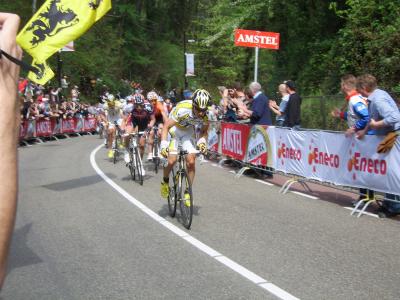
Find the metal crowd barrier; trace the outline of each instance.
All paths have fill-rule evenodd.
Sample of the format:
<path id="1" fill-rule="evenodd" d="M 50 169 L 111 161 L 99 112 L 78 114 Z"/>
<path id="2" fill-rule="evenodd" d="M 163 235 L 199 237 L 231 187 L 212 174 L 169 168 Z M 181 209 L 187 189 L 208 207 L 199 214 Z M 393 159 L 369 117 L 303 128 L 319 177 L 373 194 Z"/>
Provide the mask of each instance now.
<path id="1" fill-rule="evenodd" d="M 296 174 L 287 173 L 275 170 L 274 168 L 252 164 L 248 162 L 238 159 L 222 153 L 222 142 L 221 121 L 210 121 L 210 125 L 209 134 L 214 128 L 217 135 L 217 138 L 213 137 L 213 141 L 217 140 L 217 146 L 214 142 L 210 144 L 210 135 L 209 138 L 209 146 L 208 155 L 210 159 L 218 160 L 218 165 L 221 166 L 228 162 L 232 162 L 241 168 L 236 173 L 235 178 L 237 179 L 241 177 L 246 171 L 251 170 L 258 174 L 278 174 L 287 177 L 289 177 L 279 190 L 280 194 L 286 194 L 294 184 L 298 183 L 308 192 L 312 193 L 312 190 L 308 184 L 311 183 L 320 185 L 361 196 L 359 192 L 359 188 L 350 186 L 338 185 L 328 182 L 313 179 L 300 176 Z M 367 213 L 366 210 L 372 203 L 379 203 L 384 200 L 391 201 L 391 202 L 400 203 L 400 196 L 396 195 L 395 198 L 399 198 L 399 200 L 395 199 L 388 199 L 385 193 L 374 191 L 375 195 L 373 199 L 369 199 L 368 197 L 364 198 L 356 203 L 355 207 L 351 210 L 351 215 L 357 215 L 357 217 Z M 298 131 L 321 131 L 323 130 L 310 129 L 301 129 Z M 343 133 L 341 132 L 328 130 L 324 130 L 322 132 L 339 133 Z"/>

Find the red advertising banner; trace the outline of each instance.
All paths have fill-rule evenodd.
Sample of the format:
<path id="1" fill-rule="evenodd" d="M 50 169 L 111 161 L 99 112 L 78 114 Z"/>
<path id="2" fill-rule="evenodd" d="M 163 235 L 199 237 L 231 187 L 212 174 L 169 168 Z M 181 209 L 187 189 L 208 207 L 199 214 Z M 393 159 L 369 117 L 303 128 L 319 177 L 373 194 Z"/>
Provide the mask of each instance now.
<path id="1" fill-rule="evenodd" d="M 87 118 L 85 119 L 84 120 L 84 124 L 83 131 L 88 132 L 95 131 L 97 126 L 97 123 L 95 118 Z"/>
<path id="2" fill-rule="evenodd" d="M 61 133 L 75 133 L 75 119 L 64 119 L 62 120 Z"/>
<path id="3" fill-rule="evenodd" d="M 21 139 L 22 139 L 27 135 L 28 129 L 28 121 L 24 120 L 26 121 L 21 122 L 20 126 L 19 137 Z"/>
<path id="4" fill-rule="evenodd" d="M 247 142 L 250 132 L 250 126 L 245 125 L 241 124 L 231 123 L 221 123 L 222 139 L 222 154 L 226 155 L 233 158 L 240 160 L 244 160 L 246 153 L 247 146 Z"/>
<path id="5" fill-rule="evenodd" d="M 49 120 L 37 120 L 36 123 L 36 137 L 42 137 L 51 136 L 53 132 L 52 127 L 52 122 Z"/>
<path id="6" fill-rule="evenodd" d="M 279 49 L 280 37 L 280 33 L 270 32 L 254 31 L 250 30 L 236 29 L 235 32 L 235 46 L 252 47 L 256 47 L 277 50 Z"/>

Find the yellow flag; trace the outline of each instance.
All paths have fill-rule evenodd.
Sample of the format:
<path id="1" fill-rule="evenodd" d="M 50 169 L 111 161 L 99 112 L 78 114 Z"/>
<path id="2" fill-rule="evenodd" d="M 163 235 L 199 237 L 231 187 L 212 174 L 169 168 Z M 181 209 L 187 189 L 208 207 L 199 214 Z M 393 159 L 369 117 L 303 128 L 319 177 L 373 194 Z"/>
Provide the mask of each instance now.
<path id="1" fill-rule="evenodd" d="M 31 80 L 39 84 L 43 85 L 52 78 L 54 77 L 54 73 L 53 72 L 47 64 L 46 62 L 41 63 L 36 61 L 37 60 L 33 60 L 32 65 L 34 67 L 38 70 L 37 74 L 33 73 L 34 72 L 29 72 L 28 75 L 29 80 Z"/>
<path id="2" fill-rule="evenodd" d="M 45 60 L 69 42 L 76 39 L 84 33 L 111 8 L 111 0 L 47 0 L 24 27 L 17 37 L 18 44 L 34 58 L 38 62 L 45 62 Z"/>
<path id="3" fill-rule="evenodd" d="M 37 83 L 43 85 L 49 81 L 50 79 L 54 77 L 54 73 L 47 64 L 46 62 L 41 63 L 34 60 L 31 65 L 36 68 L 39 72 L 36 74 L 32 72 L 28 72 L 28 78 L 32 81 Z"/>

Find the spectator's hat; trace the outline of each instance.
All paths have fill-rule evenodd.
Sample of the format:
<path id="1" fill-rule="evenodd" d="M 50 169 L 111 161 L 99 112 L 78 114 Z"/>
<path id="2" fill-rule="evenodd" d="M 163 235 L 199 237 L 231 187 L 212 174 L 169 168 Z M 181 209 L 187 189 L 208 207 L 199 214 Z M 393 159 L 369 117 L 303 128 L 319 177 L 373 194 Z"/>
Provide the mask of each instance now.
<path id="1" fill-rule="evenodd" d="M 285 85 L 292 90 L 296 90 L 296 86 L 294 81 L 290 80 L 288 80 L 283 83 L 287 84 Z"/>

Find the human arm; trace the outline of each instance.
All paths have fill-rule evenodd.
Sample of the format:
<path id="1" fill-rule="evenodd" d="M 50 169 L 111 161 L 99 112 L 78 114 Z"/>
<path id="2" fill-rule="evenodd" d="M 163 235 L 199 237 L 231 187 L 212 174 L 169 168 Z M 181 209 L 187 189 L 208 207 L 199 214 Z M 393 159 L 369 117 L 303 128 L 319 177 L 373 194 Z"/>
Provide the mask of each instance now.
<path id="1" fill-rule="evenodd" d="M 17 97 L 17 83 L 19 75 L 19 67 L 7 59 L 3 55 L 0 59 L 0 134 L 1 138 L 0 149 L 0 172 L 1 176 L 0 185 L 0 288 L 2 287 L 6 274 L 6 264 L 10 243 L 15 221 L 15 217 L 17 205 L 18 178 L 17 163 L 17 146 L 19 127 L 20 124 Z M 22 58 L 22 52 L 16 43 L 16 36 L 20 20 L 17 15 L 5 13 L 0 13 L 0 33 L 1 49 L 12 56 L 18 59 Z"/>
<path id="2" fill-rule="evenodd" d="M 390 96 L 389 94 L 385 93 L 380 97 L 384 98 L 380 100 L 382 100 L 375 103 L 375 107 L 382 119 L 383 120 L 376 120 L 371 118 L 370 125 L 371 129 L 378 129 L 386 127 L 393 126 L 397 123 L 400 123 L 400 112 L 398 107 L 395 102 Z"/>

